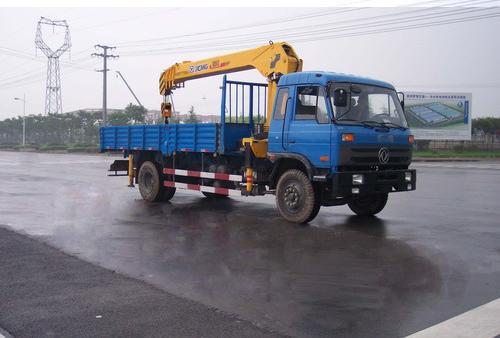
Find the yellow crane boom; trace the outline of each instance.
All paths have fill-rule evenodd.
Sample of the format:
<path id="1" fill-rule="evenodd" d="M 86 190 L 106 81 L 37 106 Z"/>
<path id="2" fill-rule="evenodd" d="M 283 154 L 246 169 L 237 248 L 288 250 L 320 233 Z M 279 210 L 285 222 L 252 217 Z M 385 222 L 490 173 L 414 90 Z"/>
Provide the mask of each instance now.
<path id="1" fill-rule="evenodd" d="M 185 61 L 181 63 L 177 63 L 166 69 L 161 75 L 159 82 L 160 94 L 164 96 L 170 95 L 173 89 L 183 87 L 185 82 L 194 79 L 247 70 L 254 69 L 258 70 L 268 80 L 267 117 L 264 127 L 264 131 L 268 130 L 272 112 L 274 97 L 276 93 L 277 81 L 281 75 L 301 71 L 302 69 L 302 61 L 297 55 L 291 46 L 285 42 L 280 42 L 225 55 L 205 59 L 197 61 Z M 162 106 L 162 113 L 165 118 L 171 117 L 171 108 L 169 104 L 165 102 Z"/>

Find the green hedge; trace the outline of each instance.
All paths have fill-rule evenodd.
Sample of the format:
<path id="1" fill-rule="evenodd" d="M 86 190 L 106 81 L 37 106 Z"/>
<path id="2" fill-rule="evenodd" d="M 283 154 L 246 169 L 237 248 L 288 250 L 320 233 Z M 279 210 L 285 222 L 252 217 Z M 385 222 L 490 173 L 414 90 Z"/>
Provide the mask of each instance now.
<path id="1" fill-rule="evenodd" d="M 38 150 L 39 148 L 39 146 L 38 145 L 28 144 L 24 146 L 22 145 L 16 145 L 12 148 L 17 150 L 26 149 L 33 149 Z"/>
<path id="2" fill-rule="evenodd" d="M 14 148 L 18 145 L 12 144 L 0 144 L 0 149 L 16 149 Z"/>
<path id="3" fill-rule="evenodd" d="M 67 146 L 62 144 L 45 144 L 40 146 L 39 150 L 43 151 L 58 150 L 66 150 L 67 148 Z"/>
<path id="4" fill-rule="evenodd" d="M 71 147 L 67 148 L 67 152 L 72 153 L 80 152 L 93 153 L 97 153 L 98 151 L 98 147 L 96 146 L 87 146 L 85 147 Z"/>

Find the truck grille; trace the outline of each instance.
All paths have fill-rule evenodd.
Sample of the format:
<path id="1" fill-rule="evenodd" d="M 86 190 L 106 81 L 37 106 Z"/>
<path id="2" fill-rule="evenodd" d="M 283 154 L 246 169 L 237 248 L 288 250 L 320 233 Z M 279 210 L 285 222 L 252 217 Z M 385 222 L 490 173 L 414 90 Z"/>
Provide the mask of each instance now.
<path id="1" fill-rule="evenodd" d="M 344 171 L 366 169 L 372 169 L 376 167 L 379 169 L 402 169 L 407 168 L 411 161 L 412 151 L 410 147 L 380 146 L 347 146 L 343 145 L 341 148 L 338 166 L 340 171 Z M 379 157 L 380 148 L 385 148 L 388 153 L 388 158 L 386 162 L 381 160 Z"/>

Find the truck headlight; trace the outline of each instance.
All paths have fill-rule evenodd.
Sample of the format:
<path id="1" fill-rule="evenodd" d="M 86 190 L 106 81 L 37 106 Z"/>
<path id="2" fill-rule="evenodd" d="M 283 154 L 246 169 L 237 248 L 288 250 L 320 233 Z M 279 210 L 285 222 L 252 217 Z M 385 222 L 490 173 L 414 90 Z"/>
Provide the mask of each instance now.
<path id="1" fill-rule="evenodd" d="M 412 173 L 410 172 L 405 172 L 405 181 L 410 182 L 411 182 L 412 178 Z"/>
<path id="2" fill-rule="evenodd" d="M 364 182 L 364 176 L 361 174 L 353 174 L 352 177 L 352 184 L 355 185 L 362 185 Z"/>

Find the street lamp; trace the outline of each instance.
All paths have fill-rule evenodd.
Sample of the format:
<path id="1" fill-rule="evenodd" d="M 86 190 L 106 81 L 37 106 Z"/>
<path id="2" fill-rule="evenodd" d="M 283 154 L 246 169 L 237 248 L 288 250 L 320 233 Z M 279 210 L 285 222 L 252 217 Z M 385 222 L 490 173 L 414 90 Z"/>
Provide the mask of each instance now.
<path id="1" fill-rule="evenodd" d="M 25 94 L 23 94 L 23 98 L 15 97 L 14 100 L 22 101 L 23 103 L 23 128 L 22 143 L 23 147 L 25 146 L 26 132 L 25 114 L 26 112 L 26 103 Z"/>

